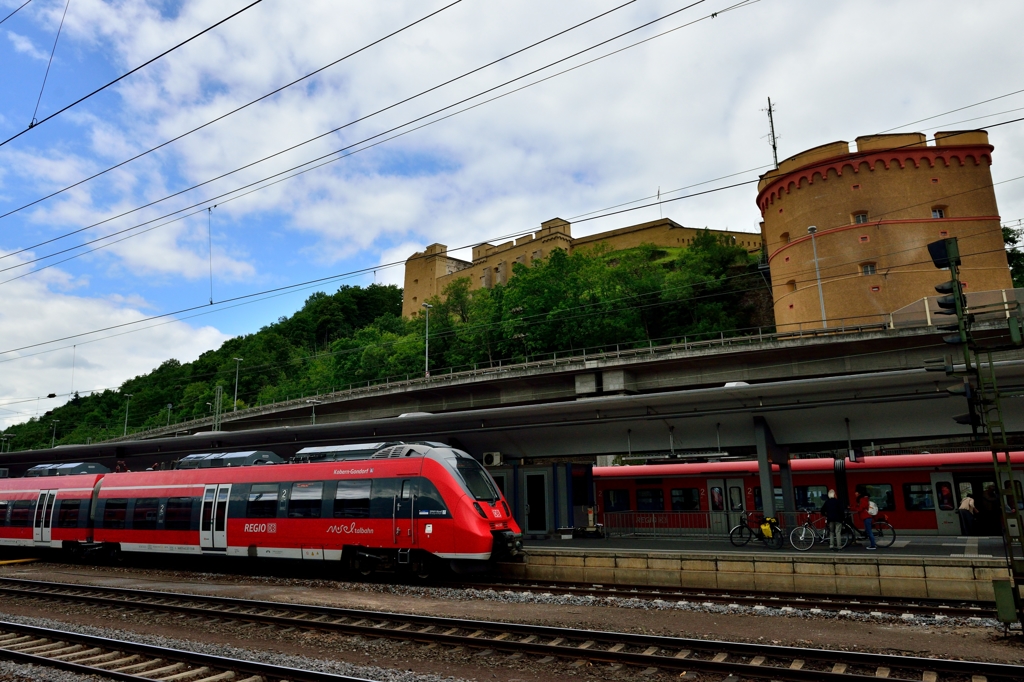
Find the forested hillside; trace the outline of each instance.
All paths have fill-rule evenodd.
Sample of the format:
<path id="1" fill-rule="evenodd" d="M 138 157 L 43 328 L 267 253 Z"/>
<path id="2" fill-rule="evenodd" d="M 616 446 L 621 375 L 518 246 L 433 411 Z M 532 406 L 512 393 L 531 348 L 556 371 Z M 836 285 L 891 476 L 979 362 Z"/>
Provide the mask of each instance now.
<path id="1" fill-rule="evenodd" d="M 570 254 L 558 250 L 529 266 L 516 264 L 508 284 L 470 292 L 468 279 L 455 280 L 446 290 L 444 300 L 433 300 L 430 321 L 430 359 L 432 371 L 562 351 L 687 336 L 694 338 L 760 325 L 771 325 L 771 296 L 754 260 L 742 249 L 705 233 L 686 249 L 665 249 L 648 246 L 613 253 L 604 248 Z M 79 396 L 39 418 L 8 428 L 15 450 L 50 447 L 52 419 L 59 419 L 56 443 L 86 443 L 123 434 L 127 394 L 132 394 L 128 412 L 129 432 L 208 415 L 217 384 L 224 388 L 224 409 L 230 411 L 235 379 L 235 357 L 242 357 L 239 378 L 239 407 L 324 392 L 384 377 L 422 376 L 424 364 L 424 316 L 408 320 L 400 318 L 402 291 L 396 286 L 371 285 L 365 288 L 344 286 L 333 294 L 314 293 L 294 315 L 282 318 L 252 334 L 234 338 L 190 363 L 169 359 L 148 374 L 129 379 L 117 390 Z"/>

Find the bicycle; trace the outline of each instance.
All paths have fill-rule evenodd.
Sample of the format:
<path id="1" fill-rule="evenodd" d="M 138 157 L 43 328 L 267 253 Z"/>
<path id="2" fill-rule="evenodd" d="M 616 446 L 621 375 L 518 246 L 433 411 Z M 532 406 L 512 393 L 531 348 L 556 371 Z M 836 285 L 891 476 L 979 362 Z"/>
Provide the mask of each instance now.
<path id="1" fill-rule="evenodd" d="M 878 515 L 873 518 L 872 529 L 876 546 L 883 548 L 888 548 L 895 542 L 896 532 L 894 528 L 888 521 L 886 515 Z M 857 528 L 853 523 L 852 512 L 847 512 L 840 539 L 840 549 L 844 549 L 851 544 L 858 544 L 859 540 L 868 541 L 866 532 Z"/>
<path id="2" fill-rule="evenodd" d="M 745 546 L 753 539 L 761 540 L 766 546 L 775 549 L 781 549 L 785 542 L 785 535 L 774 517 L 765 517 L 760 514 L 749 514 L 744 512 L 738 525 L 731 529 L 729 535 L 730 542 L 737 547 Z M 752 519 L 756 525 L 751 529 Z"/>
<path id="3" fill-rule="evenodd" d="M 807 551 L 815 544 L 823 544 L 829 542 L 829 535 L 827 523 L 822 529 L 815 526 L 815 522 L 809 513 L 807 519 L 804 524 L 796 527 L 792 530 L 789 537 L 791 545 L 798 551 Z M 818 517 L 822 519 L 825 517 Z"/>

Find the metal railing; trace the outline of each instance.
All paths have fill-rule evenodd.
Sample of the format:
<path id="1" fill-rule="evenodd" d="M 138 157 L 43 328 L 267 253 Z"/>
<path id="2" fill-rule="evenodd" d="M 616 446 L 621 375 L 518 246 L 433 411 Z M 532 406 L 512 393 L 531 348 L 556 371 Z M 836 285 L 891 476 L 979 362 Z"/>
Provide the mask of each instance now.
<path id="1" fill-rule="evenodd" d="M 604 523 L 605 536 L 610 538 L 670 539 L 675 538 L 720 539 L 728 538 L 730 531 L 742 521 L 744 512 L 706 511 L 622 511 L 605 513 L 598 519 Z M 795 512 L 777 512 L 775 516 L 781 528 L 786 532 L 805 523 L 809 517 L 816 528 L 824 527 L 824 519 L 816 512 L 799 511 Z M 760 511 L 746 512 L 748 525 L 753 527 L 764 517 Z"/>

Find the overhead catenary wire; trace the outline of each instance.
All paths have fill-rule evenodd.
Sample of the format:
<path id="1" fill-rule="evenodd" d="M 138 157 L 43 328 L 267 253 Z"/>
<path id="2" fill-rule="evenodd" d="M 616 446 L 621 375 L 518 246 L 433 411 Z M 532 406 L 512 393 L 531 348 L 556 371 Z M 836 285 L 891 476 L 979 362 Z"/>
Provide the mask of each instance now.
<path id="1" fill-rule="evenodd" d="M 35 116 L 33 116 L 33 123 L 27 128 L 0 142 L 1 147 L 22 136 L 30 130 L 43 124 L 120 81 L 195 39 L 219 26 L 263 1 L 256 0 L 225 18 L 136 67 L 60 109 L 39 121 L 35 121 Z M 65 15 L 67 10 L 66 6 Z"/>
<path id="2" fill-rule="evenodd" d="M 148 321 L 176 315 L 185 312 L 197 310 L 206 306 L 193 306 L 176 311 L 150 317 L 135 321 L 120 324 L 74 335 L 63 337 L 3 351 L 0 351 L 0 355 L 2 355 L 27 349 L 47 345 L 74 338 L 78 338 L 113 329 L 139 324 Z M 321 278 L 298 284 L 286 286 L 236 297 L 227 300 L 222 302 L 230 302 L 252 298 L 267 293 L 292 289 L 297 287 L 314 283 L 330 281 L 342 277 L 349 276 L 356 273 L 363 273 L 383 267 L 405 263 L 406 261 L 397 261 L 393 263 L 370 266 L 349 273 Z M 949 196 L 955 196 L 991 187 L 997 184 L 1001 184 L 1024 178 L 1024 175 L 1019 177 L 997 183 L 993 183 L 963 191 Z M 517 232 L 509 236 L 516 236 L 533 231 L 528 229 L 527 231 Z M 707 194 L 710 190 L 693 195 Z M 669 201 L 675 201 L 687 197 L 681 197 Z M 900 209 L 893 209 L 893 212 L 906 209 Z M 499 239 L 508 238 L 508 236 L 497 238 Z M 456 248 L 466 248 L 470 245 L 465 246 Z M 929 203 L 935 199 L 932 199 L 925 203 Z M 920 205 L 920 203 L 912 206 Z"/>
<path id="3" fill-rule="evenodd" d="M 25 2 L 23 3 L 7 15 L 2 19 L 0 19 L 0 24 L 2 24 L 19 12 L 22 9 L 29 4 L 33 0 L 25 0 Z"/>
<path id="4" fill-rule="evenodd" d="M 41 87 L 28 129 L 32 128 L 39 124 L 36 118 L 51 66 L 62 29 L 71 0 L 66 0 L 66 5 L 60 21 L 51 52 L 48 61 Z M 0 146 L 4 146 L 1 142 Z"/>
<path id="5" fill-rule="evenodd" d="M 143 157 L 246 108 L 272 96 L 386 40 L 462 2 L 462 0 L 455 1 L 375 40 L 318 69 L 273 90 L 200 125 L 107 168 L 16 208 L 0 214 L 1 219 L 61 194 Z"/>
<path id="6" fill-rule="evenodd" d="M 502 57 L 417 93 L 322 133 L 236 168 L 157 199 L 92 224 L 62 234 L 35 244 L 12 251 L 0 257 L 2 259 L 66 238 L 158 204 L 237 173 L 316 141 L 457 81 L 595 20 L 626 5 L 621 5 Z M 258 183 L 287 173 L 337 154 L 351 148 L 439 114 L 571 59 L 680 13 L 708 0 L 696 0 L 690 4 L 654 19 L 538 68 L 423 115 L 358 142 L 343 147 L 262 179 Z M 758 2 L 760 0 L 745 0 L 715 14 L 720 13 Z M 232 191 L 238 191 L 257 183 L 250 183 Z M 203 201 L 212 201 L 227 194 L 223 194 Z M 629 0 L 628 5 L 637 0 Z"/>

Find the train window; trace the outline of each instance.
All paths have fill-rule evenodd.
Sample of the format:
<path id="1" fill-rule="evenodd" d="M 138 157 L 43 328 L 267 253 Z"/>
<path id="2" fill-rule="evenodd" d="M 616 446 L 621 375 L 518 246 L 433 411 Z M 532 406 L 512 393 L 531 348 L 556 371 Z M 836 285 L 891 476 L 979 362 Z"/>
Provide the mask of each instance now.
<path id="1" fill-rule="evenodd" d="M 165 515 L 164 526 L 164 530 L 191 530 L 191 525 L 193 502 L 194 498 L 190 497 L 168 498 Z"/>
<path id="2" fill-rule="evenodd" d="M 458 457 L 455 462 L 455 468 L 457 473 L 461 478 L 467 490 L 476 500 L 487 501 L 492 503 L 498 500 L 500 496 L 488 473 L 476 460 L 468 457 Z"/>
<path id="3" fill-rule="evenodd" d="M 671 509 L 674 511 L 700 511 L 700 491 L 696 488 L 685 488 L 683 489 L 671 489 Z"/>
<path id="4" fill-rule="evenodd" d="M 637 511 L 664 511 L 664 494 L 662 489 L 636 489 L 637 503 Z"/>
<path id="5" fill-rule="evenodd" d="M 931 483 L 904 483 L 903 490 L 905 508 L 909 511 L 933 511 L 935 508 Z"/>
<path id="6" fill-rule="evenodd" d="M 820 509 L 822 505 L 827 498 L 827 486 L 796 486 L 794 490 L 795 496 L 795 504 L 797 509 L 812 509 L 816 511 Z"/>
<path id="7" fill-rule="evenodd" d="M 57 521 L 56 526 L 60 528 L 74 528 L 78 527 L 79 515 L 81 505 L 79 500 L 61 500 L 57 502 L 58 506 L 57 511 Z"/>
<path id="8" fill-rule="evenodd" d="M 742 486 L 729 486 L 729 499 L 730 511 L 744 511 L 743 494 L 743 490 Z"/>
<path id="9" fill-rule="evenodd" d="M 604 509 L 605 512 L 614 512 L 627 511 L 631 510 L 629 491 L 625 489 L 609 489 L 603 491 Z"/>
<path id="10" fill-rule="evenodd" d="M 399 492 L 400 481 L 395 479 L 373 479 L 371 487 L 370 517 L 375 518 L 391 518 L 396 512 L 396 497 Z"/>
<path id="11" fill-rule="evenodd" d="M 369 518 L 370 512 L 371 480 L 339 480 L 335 498 L 333 514 L 334 518 Z"/>
<path id="12" fill-rule="evenodd" d="M 291 493 L 288 509 L 288 518 L 321 518 L 323 482 L 298 482 L 292 484 Z"/>
<path id="13" fill-rule="evenodd" d="M 10 516 L 10 525 L 16 527 L 27 527 L 31 525 L 32 512 L 35 506 L 36 500 L 18 500 L 11 503 Z"/>
<path id="14" fill-rule="evenodd" d="M 774 504 L 777 512 L 784 509 L 784 504 L 782 491 L 782 487 L 774 487 Z M 755 505 L 754 510 L 763 511 L 762 492 L 760 486 L 754 488 Z"/>
<path id="15" fill-rule="evenodd" d="M 128 500 L 124 499 L 108 499 L 105 503 L 102 521 L 102 528 L 109 529 L 121 529 L 125 528 Z"/>
<path id="16" fill-rule="evenodd" d="M 863 495 L 867 495 L 871 501 L 875 502 L 880 511 L 894 511 L 896 510 L 892 485 L 888 484 L 858 484 L 855 490 Z"/>
<path id="17" fill-rule="evenodd" d="M 246 518 L 273 518 L 277 516 L 278 493 L 278 484 L 252 484 L 247 503 Z"/>
<path id="18" fill-rule="evenodd" d="M 152 530 L 157 528 L 157 518 L 159 507 L 159 498 L 142 498 L 135 501 L 132 519 L 132 529 L 137 530 Z"/>
<path id="19" fill-rule="evenodd" d="M 9 508 L 9 502 L 5 500 L 0 501 L 0 525 L 6 525 L 7 521 L 7 517 Z"/>
<path id="20" fill-rule="evenodd" d="M 418 498 L 416 502 L 416 515 L 422 517 L 428 517 L 435 518 L 448 516 L 448 510 L 439 492 L 432 482 L 426 478 L 418 478 L 419 489 Z"/>
<path id="21" fill-rule="evenodd" d="M 710 497 L 711 511 L 724 511 L 724 496 L 722 486 L 712 486 L 710 489 Z"/>

